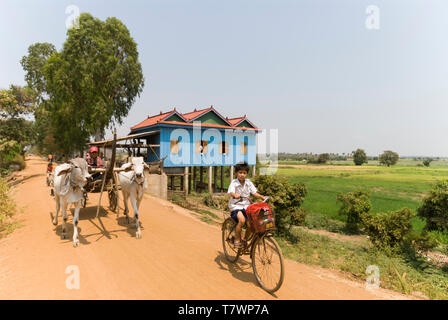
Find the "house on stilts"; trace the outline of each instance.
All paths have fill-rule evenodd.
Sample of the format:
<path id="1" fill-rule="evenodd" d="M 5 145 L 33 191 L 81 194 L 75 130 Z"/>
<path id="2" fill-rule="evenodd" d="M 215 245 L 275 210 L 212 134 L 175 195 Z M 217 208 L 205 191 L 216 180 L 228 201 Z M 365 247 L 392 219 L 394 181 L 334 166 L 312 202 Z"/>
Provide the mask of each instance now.
<path id="1" fill-rule="evenodd" d="M 252 167 L 250 174 L 255 174 L 256 156 L 256 134 L 261 131 L 245 115 L 237 118 L 230 118 L 222 116 L 212 105 L 211 107 L 186 113 L 182 113 L 175 109 L 150 116 L 131 128 L 130 134 L 138 137 L 135 142 L 144 145 L 149 146 L 146 155 L 146 162 L 153 162 L 163 158 L 163 171 L 168 177 L 167 182 L 168 188 L 174 192 L 177 188 L 181 191 L 187 193 L 193 190 L 206 190 L 210 193 L 224 191 L 224 176 L 234 177 L 234 164 L 245 160 Z M 206 183 L 202 180 L 206 174 L 208 178 Z M 179 182 L 178 187 L 175 182 Z"/>

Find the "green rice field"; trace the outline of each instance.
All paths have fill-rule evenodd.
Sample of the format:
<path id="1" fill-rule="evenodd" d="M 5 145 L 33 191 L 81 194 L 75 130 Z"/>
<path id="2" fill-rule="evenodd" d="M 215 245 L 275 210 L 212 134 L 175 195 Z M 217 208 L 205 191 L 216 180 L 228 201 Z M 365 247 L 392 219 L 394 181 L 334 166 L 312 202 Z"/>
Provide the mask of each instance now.
<path id="1" fill-rule="evenodd" d="M 368 190 L 371 194 L 372 212 L 387 212 L 407 207 L 415 212 L 424 196 L 433 184 L 442 179 L 448 179 L 448 163 L 446 159 L 432 162 L 430 167 L 417 166 L 422 162 L 406 159 L 391 167 L 379 166 L 376 162 L 361 166 L 355 166 L 351 161 L 339 161 L 322 165 L 303 165 L 297 162 L 280 162 L 277 174 L 286 177 L 292 182 L 304 182 L 308 191 L 303 206 L 308 212 L 324 214 L 339 220 L 345 220 L 338 213 L 339 206 L 336 200 L 337 194 L 341 192 L 345 193 L 359 189 Z M 413 222 L 414 227 L 417 231 L 421 231 L 425 223 L 416 217 Z"/>

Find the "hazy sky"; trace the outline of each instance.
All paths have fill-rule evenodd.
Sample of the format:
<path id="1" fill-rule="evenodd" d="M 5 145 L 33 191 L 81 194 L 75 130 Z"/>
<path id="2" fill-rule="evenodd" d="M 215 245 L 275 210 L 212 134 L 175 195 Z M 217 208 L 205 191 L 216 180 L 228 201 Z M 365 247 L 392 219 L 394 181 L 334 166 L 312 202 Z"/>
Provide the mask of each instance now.
<path id="1" fill-rule="evenodd" d="M 359 147 L 364 148 L 368 155 L 376 155 L 389 148 L 403 155 L 448 156 L 448 0 L 424 0 L 383 1 L 375 0 L 310 0 L 304 1 L 268 0 L 114 1 L 36 1 L 0 0 L 0 88 L 6 88 L 11 84 L 24 85 L 24 73 L 19 62 L 29 46 L 36 42 L 51 42 L 60 50 L 66 37 L 67 6 L 71 5 L 102 19 L 113 15 L 125 23 L 137 43 L 146 83 L 143 94 L 133 107 L 123 126 L 118 129 L 119 135 L 127 134 L 130 128 L 147 116 L 176 106 L 182 113 L 213 105 L 223 114 L 234 117 L 246 114 L 259 128 L 278 129 L 280 152 L 350 152 Z M 373 4 L 379 8 L 379 30 L 366 29 L 366 7 Z"/>

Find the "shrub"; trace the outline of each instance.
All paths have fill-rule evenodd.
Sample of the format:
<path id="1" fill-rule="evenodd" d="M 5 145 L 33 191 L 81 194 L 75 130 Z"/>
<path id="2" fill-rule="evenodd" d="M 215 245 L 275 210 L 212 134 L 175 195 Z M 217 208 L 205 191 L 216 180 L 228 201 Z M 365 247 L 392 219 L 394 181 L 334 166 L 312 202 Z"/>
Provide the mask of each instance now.
<path id="1" fill-rule="evenodd" d="M 396 250 L 402 244 L 405 237 L 411 229 L 411 220 L 414 216 L 412 212 L 409 208 L 402 208 L 400 210 L 388 213 L 373 214 L 369 212 L 361 216 L 362 222 L 362 230 L 368 235 L 370 240 L 374 246 L 389 253 Z"/>
<path id="2" fill-rule="evenodd" d="M 16 206 L 14 202 L 10 196 L 10 190 L 5 180 L 0 177 L 0 234 L 6 229 L 8 229 L 8 225 L 10 225 L 9 220 L 16 212 Z"/>
<path id="3" fill-rule="evenodd" d="M 427 159 L 423 160 L 423 165 L 427 167 L 429 167 L 431 162 L 434 160 L 430 158 Z"/>
<path id="4" fill-rule="evenodd" d="M 306 217 L 308 213 L 307 211 L 302 208 L 297 208 L 296 210 L 292 211 L 291 216 L 291 224 L 295 226 L 301 226 L 305 225 Z"/>
<path id="5" fill-rule="evenodd" d="M 371 208 L 370 197 L 369 193 L 359 190 L 357 191 L 351 192 L 344 194 L 340 193 L 337 197 L 337 201 L 341 203 L 341 207 L 339 210 L 339 214 L 346 216 L 346 227 L 349 232 L 355 232 L 359 231 L 359 225 L 361 221 L 361 216 L 369 212 Z"/>
<path id="6" fill-rule="evenodd" d="M 17 155 L 20 155 L 21 149 L 21 145 L 15 141 L 4 139 L 6 138 L 0 138 L 0 167 L 3 168 L 8 168 L 11 163 L 15 158 L 16 160 Z"/>
<path id="7" fill-rule="evenodd" d="M 413 249 L 419 252 L 427 252 L 432 249 L 436 247 L 438 244 L 438 242 L 436 238 L 433 234 L 429 233 L 425 233 L 419 234 L 414 231 L 410 231 L 404 238 L 404 245 Z"/>
<path id="8" fill-rule="evenodd" d="M 435 186 L 430 189 L 429 194 L 425 196 L 420 207 L 417 210 L 417 215 L 421 218 L 426 220 L 425 230 L 431 231 L 433 230 L 448 231 L 448 181 L 444 180 L 439 182 Z"/>
<path id="9" fill-rule="evenodd" d="M 261 175 L 254 177 L 253 181 L 258 190 L 259 193 L 270 197 L 270 201 L 269 203 L 276 216 L 276 226 L 280 234 L 281 233 L 289 233 L 291 226 L 297 223 L 302 223 L 302 218 L 305 214 L 304 212 L 299 210 L 307 193 L 305 185 L 301 183 L 290 184 L 286 177 L 282 177 L 271 175 Z"/>
<path id="10" fill-rule="evenodd" d="M 14 166 L 21 170 L 25 169 L 26 165 L 26 163 L 23 156 L 19 154 L 16 154 L 12 160 L 6 163 L 9 167 Z"/>

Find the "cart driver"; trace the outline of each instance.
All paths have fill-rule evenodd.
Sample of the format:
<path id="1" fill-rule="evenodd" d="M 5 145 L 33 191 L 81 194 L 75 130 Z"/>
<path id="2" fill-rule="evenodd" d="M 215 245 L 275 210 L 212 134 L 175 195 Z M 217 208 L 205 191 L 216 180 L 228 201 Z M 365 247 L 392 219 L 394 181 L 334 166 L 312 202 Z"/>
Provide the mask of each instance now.
<path id="1" fill-rule="evenodd" d="M 86 160 L 89 166 L 93 168 L 103 168 L 104 164 L 102 160 L 98 155 L 98 149 L 96 146 L 92 146 L 89 151 L 89 153 L 87 156 Z M 92 175 L 92 177 L 93 181 L 102 179 L 102 174 L 98 172 Z"/>

